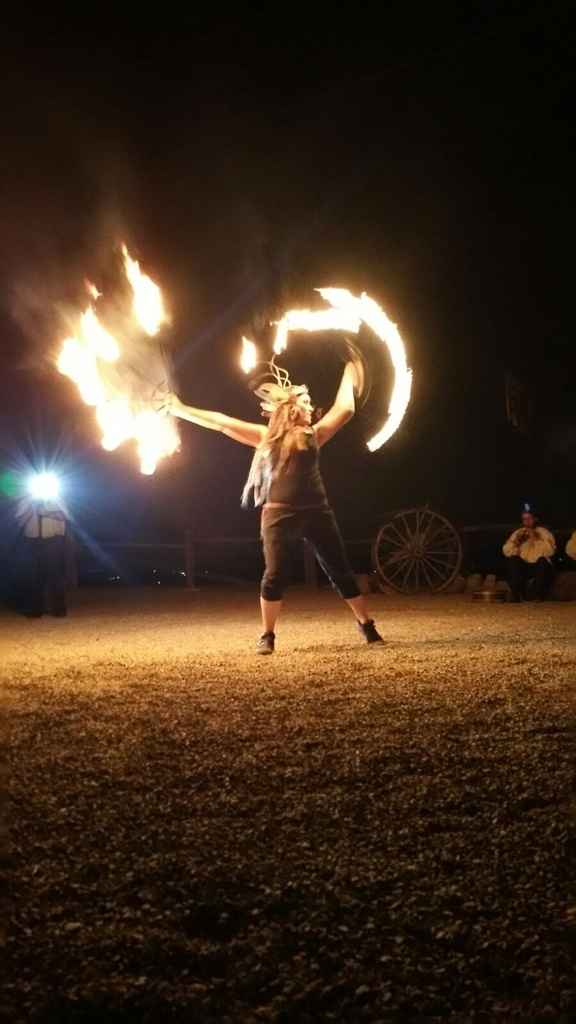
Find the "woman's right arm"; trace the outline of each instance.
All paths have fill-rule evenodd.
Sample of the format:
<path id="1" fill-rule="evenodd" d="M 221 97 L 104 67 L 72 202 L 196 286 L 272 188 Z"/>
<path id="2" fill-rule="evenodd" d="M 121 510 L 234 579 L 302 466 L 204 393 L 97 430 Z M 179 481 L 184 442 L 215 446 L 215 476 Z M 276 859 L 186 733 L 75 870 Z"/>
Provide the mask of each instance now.
<path id="1" fill-rule="evenodd" d="M 258 447 L 263 440 L 267 429 L 262 425 L 239 420 L 221 413 L 187 406 L 178 399 L 176 395 L 171 395 L 167 403 L 167 408 L 171 414 L 205 428 L 218 431 L 239 442 L 252 447 Z"/>

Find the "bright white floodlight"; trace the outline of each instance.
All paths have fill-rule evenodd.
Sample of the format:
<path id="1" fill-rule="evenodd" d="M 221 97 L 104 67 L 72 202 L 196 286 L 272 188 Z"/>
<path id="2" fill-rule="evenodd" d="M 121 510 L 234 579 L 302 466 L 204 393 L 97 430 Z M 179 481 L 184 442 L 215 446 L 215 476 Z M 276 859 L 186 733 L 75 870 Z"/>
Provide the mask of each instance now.
<path id="1" fill-rule="evenodd" d="M 44 472 L 33 475 L 28 482 L 28 489 L 30 494 L 34 499 L 44 501 L 58 498 L 60 491 L 60 484 L 56 474 L 49 472 Z"/>

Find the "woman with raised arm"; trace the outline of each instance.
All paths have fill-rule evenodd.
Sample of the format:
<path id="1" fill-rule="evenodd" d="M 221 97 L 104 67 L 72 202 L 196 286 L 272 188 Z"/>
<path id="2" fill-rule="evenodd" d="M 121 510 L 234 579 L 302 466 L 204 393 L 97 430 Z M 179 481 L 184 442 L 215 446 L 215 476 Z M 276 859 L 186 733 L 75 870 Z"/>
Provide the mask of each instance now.
<path id="1" fill-rule="evenodd" d="M 235 440 L 256 449 L 241 501 L 246 506 L 252 492 L 255 506 L 262 506 L 261 531 L 266 569 L 261 584 L 261 606 L 263 633 L 257 644 L 257 654 L 274 653 L 276 627 L 288 574 L 290 549 L 296 537 L 304 537 L 311 543 L 320 564 L 334 587 L 351 608 L 365 641 L 369 644 L 383 643 L 368 612 L 365 597 L 361 594 L 347 558 L 342 538 L 333 512 L 328 501 L 319 466 L 319 450 L 354 415 L 360 372 L 352 362 L 347 362 L 334 403 L 325 415 L 313 426 L 313 408 L 307 386 L 292 386 L 286 372 L 272 364 L 275 381 L 261 384 L 255 391 L 260 398 L 263 415 L 269 419 L 268 427 L 235 419 L 220 413 L 187 407 L 174 395 L 168 396 L 167 407 L 172 414 L 209 429 L 220 431 Z"/>

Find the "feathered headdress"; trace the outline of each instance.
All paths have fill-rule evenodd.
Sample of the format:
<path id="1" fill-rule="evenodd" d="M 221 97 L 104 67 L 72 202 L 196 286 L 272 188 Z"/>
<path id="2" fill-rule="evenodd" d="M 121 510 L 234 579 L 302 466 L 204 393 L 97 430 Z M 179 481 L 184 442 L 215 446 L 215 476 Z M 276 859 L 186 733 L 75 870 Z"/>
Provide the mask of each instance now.
<path id="1" fill-rule="evenodd" d="M 273 360 L 259 366 L 265 365 L 268 369 L 262 375 L 262 371 L 252 385 L 252 389 L 260 400 L 262 415 L 268 419 L 280 405 L 286 402 L 294 401 L 300 396 L 309 392 L 306 385 L 292 385 L 287 369 L 277 365 Z M 265 377 L 272 377 L 272 380 L 266 380 Z"/>

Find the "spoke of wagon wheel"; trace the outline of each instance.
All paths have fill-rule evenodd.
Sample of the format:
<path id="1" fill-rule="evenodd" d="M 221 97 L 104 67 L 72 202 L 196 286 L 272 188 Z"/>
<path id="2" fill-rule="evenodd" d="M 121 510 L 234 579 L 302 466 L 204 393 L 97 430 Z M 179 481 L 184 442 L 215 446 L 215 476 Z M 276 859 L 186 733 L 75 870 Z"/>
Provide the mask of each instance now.
<path id="1" fill-rule="evenodd" d="M 386 543 L 393 547 L 404 549 L 406 546 L 406 542 L 405 538 L 392 536 L 387 534 L 388 527 L 385 527 L 379 537 L 379 544 Z"/>
<path id="2" fill-rule="evenodd" d="M 413 533 L 408 519 L 407 514 L 403 514 L 398 517 L 400 520 L 404 527 L 404 541 L 412 542 L 413 537 Z"/>
<path id="3" fill-rule="evenodd" d="M 395 524 L 391 521 L 384 529 L 385 530 L 392 529 L 397 535 L 403 545 L 405 545 L 407 539 L 405 535 L 397 528 Z"/>
<path id="4" fill-rule="evenodd" d="M 390 523 L 381 528 L 379 535 L 382 539 L 386 538 L 390 544 L 393 544 L 399 546 L 405 546 L 406 542 L 406 538 L 400 533 L 395 525 Z"/>
<path id="5" fill-rule="evenodd" d="M 410 534 L 406 529 L 400 528 L 406 526 L 404 518 L 399 521 L 397 520 L 394 525 L 398 533 L 398 536 L 402 539 L 402 543 L 405 547 L 412 539 Z"/>
<path id="6" fill-rule="evenodd" d="M 429 525 L 434 524 L 434 527 L 437 532 L 448 532 L 452 533 L 453 529 L 452 525 L 435 514 L 431 520 Z"/>
<path id="7" fill-rule="evenodd" d="M 419 566 L 418 559 L 415 559 L 413 565 L 412 571 L 413 581 L 413 589 L 415 592 L 419 590 L 420 586 L 419 581 L 420 577 L 419 570 Z"/>
<path id="8" fill-rule="evenodd" d="M 384 560 L 384 564 L 388 565 L 392 563 L 395 564 L 407 561 L 410 557 L 408 554 L 402 551 L 398 551 L 398 552 L 391 554 L 388 558 Z"/>
<path id="9" fill-rule="evenodd" d="M 416 590 L 420 589 L 419 588 L 420 575 L 419 566 L 419 560 L 415 558 L 415 582 Z"/>
<path id="10" fill-rule="evenodd" d="M 438 562 L 434 560 L 426 559 L 428 567 L 436 571 L 438 575 L 445 579 L 449 577 L 454 572 L 455 568 L 453 564 Z"/>
<path id="11" fill-rule="evenodd" d="M 438 530 L 431 533 L 427 533 L 426 542 L 431 545 L 434 544 L 442 545 L 448 543 L 454 543 L 454 536 L 451 531 L 445 530 Z"/>
<path id="12" fill-rule="evenodd" d="M 420 510 L 421 516 L 421 521 L 423 528 L 425 524 L 426 531 L 428 530 L 431 524 L 435 518 L 435 514 L 428 508 L 424 508 Z"/>
<path id="13" fill-rule="evenodd" d="M 443 573 L 433 564 L 426 558 L 424 558 L 424 561 L 431 571 L 435 572 L 441 580 L 445 580 L 447 576 Z"/>
<path id="14" fill-rule="evenodd" d="M 396 537 L 384 533 L 380 533 L 378 540 L 378 547 L 385 546 L 395 550 L 406 550 L 406 542 L 404 541 L 400 542 Z"/>
<path id="15" fill-rule="evenodd" d="M 415 516 L 415 534 L 418 539 L 420 539 L 420 523 L 421 525 L 420 516 L 420 511 L 416 509 Z"/>
<path id="16" fill-rule="evenodd" d="M 422 539 L 425 541 L 432 524 L 435 519 L 435 515 L 428 509 L 423 509 L 421 523 L 424 524 L 426 514 L 429 518 L 427 523 L 425 527 L 423 525 L 423 535 Z"/>
<path id="17" fill-rule="evenodd" d="M 421 567 L 424 575 L 426 579 L 427 584 L 430 589 L 433 589 L 433 583 L 428 574 L 426 567 L 426 561 L 424 557 L 421 562 Z"/>
<path id="18" fill-rule="evenodd" d="M 402 582 L 402 587 L 404 588 L 405 587 L 413 566 L 413 560 L 411 560 L 408 566 Z"/>
<path id="19" fill-rule="evenodd" d="M 458 558 L 454 553 L 432 553 L 425 551 L 425 557 L 431 561 L 441 565 L 457 564 Z"/>
<path id="20" fill-rule="evenodd" d="M 400 572 L 404 571 L 404 565 L 399 565 L 393 572 L 389 573 L 383 573 L 386 579 L 390 581 L 396 578 Z"/>

